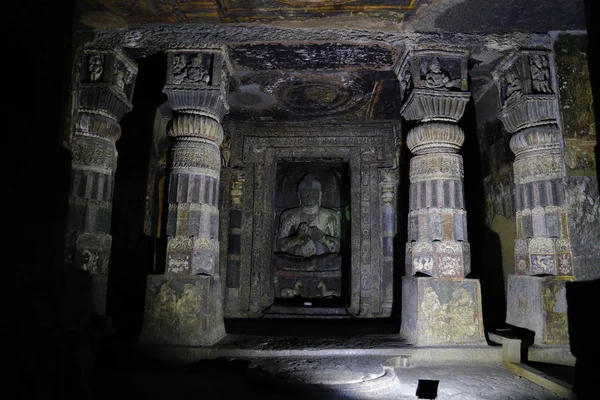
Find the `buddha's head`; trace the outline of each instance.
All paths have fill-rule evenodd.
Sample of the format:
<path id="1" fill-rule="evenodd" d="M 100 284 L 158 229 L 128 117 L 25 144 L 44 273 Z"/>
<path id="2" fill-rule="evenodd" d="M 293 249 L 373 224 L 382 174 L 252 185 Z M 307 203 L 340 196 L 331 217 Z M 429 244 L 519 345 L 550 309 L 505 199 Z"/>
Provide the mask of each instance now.
<path id="1" fill-rule="evenodd" d="M 300 182 L 298 186 L 298 193 L 301 206 L 311 208 L 316 206 L 320 206 L 322 193 L 322 189 L 321 184 L 311 173 L 307 173 Z"/>

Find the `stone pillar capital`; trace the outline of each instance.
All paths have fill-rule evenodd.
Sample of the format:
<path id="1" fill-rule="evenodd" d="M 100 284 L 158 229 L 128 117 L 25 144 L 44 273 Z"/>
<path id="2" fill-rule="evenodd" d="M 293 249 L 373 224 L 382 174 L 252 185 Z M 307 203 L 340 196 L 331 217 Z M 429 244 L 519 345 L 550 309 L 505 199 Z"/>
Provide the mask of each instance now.
<path id="1" fill-rule="evenodd" d="M 167 79 L 163 91 L 167 96 L 172 109 L 179 112 L 203 115 L 215 119 L 219 124 L 230 109 L 226 100 L 227 96 L 228 73 L 225 61 L 225 55 L 223 49 L 177 49 L 167 51 Z"/>
<path id="2" fill-rule="evenodd" d="M 557 124 L 558 107 L 556 101 L 555 89 L 551 77 L 551 55 L 549 51 L 543 50 L 520 50 L 502 64 L 494 73 L 494 79 L 497 85 L 502 109 L 499 117 L 507 131 L 513 133 L 526 128 L 544 125 Z"/>
<path id="3" fill-rule="evenodd" d="M 468 52 L 463 50 L 419 49 L 410 50 L 400 65 L 398 77 L 401 88 L 402 99 L 404 104 L 400 112 L 405 119 L 426 121 L 431 120 L 442 120 L 457 122 L 463 115 L 466 103 L 469 101 L 470 95 L 468 91 Z"/>
<path id="4" fill-rule="evenodd" d="M 84 50 L 83 59 L 80 66 L 80 80 L 78 100 L 78 117 L 76 125 L 76 135 L 100 137 L 114 141 L 119 139 L 121 131 L 118 121 L 132 109 L 132 99 L 137 69 L 137 65 L 129 57 L 119 50 L 110 50 L 89 48 Z"/>

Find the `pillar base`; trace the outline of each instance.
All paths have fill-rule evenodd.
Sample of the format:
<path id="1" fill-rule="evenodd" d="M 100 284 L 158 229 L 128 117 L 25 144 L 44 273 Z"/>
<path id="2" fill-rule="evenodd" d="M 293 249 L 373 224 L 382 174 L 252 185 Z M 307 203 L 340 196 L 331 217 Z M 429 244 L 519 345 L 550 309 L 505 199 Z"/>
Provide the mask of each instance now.
<path id="1" fill-rule="evenodd" d="M 140 344 L 157 345 L 209 346 L 217 342 L 225 336 L 221 284 L 219 278 L 203 275 L 179 277 L 160 275 L 150 275 L 147 280 L 144 321 L 140 340 Z"/>
<path id="2" fill-rule="evenodd" d="M 458 278 L 454 279 L 443 279 L 419 277 L 403 277 L 402 286 L 402 315 L 401 334 L 409 343 L 420 346 L 437 345 L 480 345 L 485 344 L 481 303 L 481 293 L 479 280 Z"/>
<path id="3" fill-rule="evenodd" d="M 534 341 L 535 345 L 560 345 L 569 344 L 566 293 L 566 282 L 571 281 L 573 277 L 545 276 L 547 277 L 513 275 L 509 275 L 507 301 L 507 323 L 519 327 L 529 329 L 535 333 Z"/>

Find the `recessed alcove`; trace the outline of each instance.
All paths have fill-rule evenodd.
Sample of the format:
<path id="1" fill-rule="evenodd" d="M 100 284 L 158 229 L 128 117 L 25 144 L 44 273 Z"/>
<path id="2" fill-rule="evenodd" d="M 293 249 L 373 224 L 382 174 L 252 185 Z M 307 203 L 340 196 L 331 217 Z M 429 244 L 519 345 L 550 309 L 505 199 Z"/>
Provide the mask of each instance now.
<path id="1" fill-rule="evenodd" d="M 342 159 L 282 158 L 277 163 L 274 194 L 273 257 L 275 302 L 279 304 L 302 305 L 307 301 L 314 305 L 349 305 L 349 300 L 351 253 L 351 213 L 350 196 L 351 188 L 348 163 Z M 312 214 L 304 212 L 306 205 L 301 202 L 300 188 L 304 178 L 311 174 L 320 190 L 318 210 Z M 304 240 L 298 238 L 300 228 L 303 224 L 314 227 L 318 235 L 322 235 L 321 242 L 314 242 L 309 236 Z M 304 220 L 286 227 L 282 226 L 284 222 L 289 221 L 292 213 L 296 218 L 305 213 Z M 296 247 L 283 249 L 280 245 L 287 240 L 301 242 Z M 329 248 L 324 242 L 330 237 Z M 329 223 L 323 219 L 330 217 Z"/>

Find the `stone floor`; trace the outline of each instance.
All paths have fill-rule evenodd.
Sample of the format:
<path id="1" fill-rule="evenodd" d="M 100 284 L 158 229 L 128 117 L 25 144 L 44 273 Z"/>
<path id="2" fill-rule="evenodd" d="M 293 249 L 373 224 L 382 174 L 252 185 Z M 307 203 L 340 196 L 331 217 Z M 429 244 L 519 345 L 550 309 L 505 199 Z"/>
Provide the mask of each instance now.
<path id="1" fill-rule="evenodd" d="M 562 398 L 529 380 L 516 376 L 501 365 L 501 347 L 485 345 L 466 347 L 442 347 L 420 348 L 409 345 L 398 336 L 396 323 L 384 325 L 338 322 L 330 327 L 326 324 L 307 321 L 297 324 L 264 321 L 264 325 L 254 323 L 228 327 L 229 335 L 216 345 L 205 348 L 152 348 L 152 353 L 142 348 L 118 342 L 106 342 L 95 350 L 96 362 L 89 378 L 90 386 L 81 390 L 90 392 L 77 398 L 97 398 L 126 397 L 145 400 L 173 400 L 194 398 L 213 399 L 386 399 L 392 400 L 417 399 L 417 387 L 437 382 L 437 399 L 466 400 L 546 400 Z M 404 358 L 408 360 L 408 366 L 402 367 Z M 159 360 L 170 359 L 169 363 Z"/>
<path id="2" fill-rule="evenodd" d="M 205 360 L 185 365 L 170 366 L 139 354 L 101 360 L 91 376 L 93 398 L 105 398 L 127 396 L 137 399 L 170 399 L 174 400 L 191 398 L 222 399 L 386 399 L 392 400 L 415 399 L 419 380 L 439 381 L 436 399 L 493 400 L 560 399 L 557 395 L 527 380 L 516 376 L 497 363 L 428 365 L 403 367 L 393 367 L 386 357 L 361 356 L 347 357 L 290 357 Z"/>

